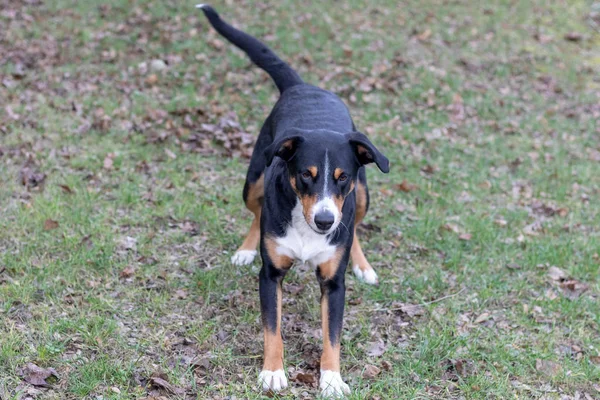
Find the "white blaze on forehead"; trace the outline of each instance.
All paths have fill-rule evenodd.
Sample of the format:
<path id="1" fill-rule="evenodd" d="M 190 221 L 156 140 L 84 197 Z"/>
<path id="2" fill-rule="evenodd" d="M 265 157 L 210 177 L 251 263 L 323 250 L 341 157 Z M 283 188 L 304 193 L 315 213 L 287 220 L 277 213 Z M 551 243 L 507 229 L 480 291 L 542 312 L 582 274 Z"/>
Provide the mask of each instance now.
<path id="1" fill-rule="evenodd" d="M 323 197 L 327 197 L 328 195 L 328 189 L 329 171 L 329 167 L 328 150 L 325 151 L 324 168 L 324 190 Z"/>
<path id="2" fill-rule="evenodd" d="M 330 167 L 329 163 L 328 150 L 326 150 L 325 153 L 323 170 L 324 182 L 323 191 L 320 196 L 320 200 L 314 205 L 312 212 L 312 216 L 311 220 L 314 221 L 314 217 L 321 212 L 330 212 L 334 217 L 334 223 L 330 229 L 330 230 L 334 230 L 340 222 L 341 216 L 339 211 L 335 204 L 328 190 L 328 186 L 330 177 Z"/>

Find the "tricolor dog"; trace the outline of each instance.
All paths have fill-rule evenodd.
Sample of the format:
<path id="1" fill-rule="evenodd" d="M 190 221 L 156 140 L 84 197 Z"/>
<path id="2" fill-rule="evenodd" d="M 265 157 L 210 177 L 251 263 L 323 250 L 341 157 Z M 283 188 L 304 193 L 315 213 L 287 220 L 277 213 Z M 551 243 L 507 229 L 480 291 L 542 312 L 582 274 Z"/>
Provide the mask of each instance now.
<path id="1" fill-rule="evenodd" d="M 364 165 L 374 162 L 383 173 L 389 172 L 389 162 L 363 133 L 358 132 L 345 104 L 333 93 L 305 83 L 294 70 L 257 39 L 229 25 L 209 5 L 199 5 L 213 27 L 230 42 L 245 52 L 254 63 L 269 74 L 280 91 L 280 97 L 262 127 L 251 159 L 243 192 L 243 198 L 247 207 L 254 215 L 250 231 L 232 259 L 234 265 L 245 265 L 252 262 L 259 246 L 262 259 L 259 288 L 264 336 L 264 364 L 259 380 L 264 390 L 278 391 L 288 386 L 283 361 L 283 345 L 281 333 L 282 282 L 287 272 L 296 261 L 314 266 L 321 291 L 321 304 L 323 347 L 320 365 L 320 387 L 322 395 L 329 397 L 343 396 L 351 391 L 340 375 L 340 343 L 345 297 L 345 272 L 350 258 L 357 277 L 372 285 L 378 283 L 377 275 L 363 254 L 356 232 L 356 227 L 364 217 L 370 204 Z"/>

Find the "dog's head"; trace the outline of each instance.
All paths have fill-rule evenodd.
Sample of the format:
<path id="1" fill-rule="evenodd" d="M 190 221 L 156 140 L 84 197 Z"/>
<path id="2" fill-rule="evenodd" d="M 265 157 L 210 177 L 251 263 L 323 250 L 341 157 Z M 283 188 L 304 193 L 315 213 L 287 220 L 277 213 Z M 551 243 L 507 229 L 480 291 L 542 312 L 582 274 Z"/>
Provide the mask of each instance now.
<path id="1" fill-rule="evenodd" d="M 321 130 L 315 131 L 292 130 L 270 145 L 265 151 L 265 156 L 268 167 L 276 156 L 286 162 L 290 184 L 302 204 L 303 214 L 308 225 L 317 233 L 326 234 L 333 232 L 338 226 L 342 217 L 342 210 L 345 199 L 354 189 L 357 181 L 359 169 L 368 163 L 375 163 L 383 173 L 389 172 L 389 161 L 369 140 L 364 134 L 357 132 L 345 134 Z"/>

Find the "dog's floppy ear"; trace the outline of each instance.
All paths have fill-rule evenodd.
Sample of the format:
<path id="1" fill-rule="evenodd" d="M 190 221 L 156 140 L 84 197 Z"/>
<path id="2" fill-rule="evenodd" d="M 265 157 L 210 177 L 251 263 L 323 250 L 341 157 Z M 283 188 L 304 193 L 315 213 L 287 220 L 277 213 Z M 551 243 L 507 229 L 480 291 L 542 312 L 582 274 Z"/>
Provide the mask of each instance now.
<path id="1" fill-rule="evenodd" d="M 349 142 L 353 149 L 358 162 L 362 165 L 374 162 L 383 173 L 389 173 L 389 161 L 370 141 L 363 133 L 357 132 L 353 132 L 347 135 Z"/>
<path id="2" fill-rule="evenodd" d="M 287 162 L 291 160 L 295 154 L 298 147 L 304 140 L 303 136 L 297 135 L 284 137 L 274 142 L 269 146 L 265 149 L 264 153 L 267 167 L 270 166 L 275 156 L 279 157 Z"/>

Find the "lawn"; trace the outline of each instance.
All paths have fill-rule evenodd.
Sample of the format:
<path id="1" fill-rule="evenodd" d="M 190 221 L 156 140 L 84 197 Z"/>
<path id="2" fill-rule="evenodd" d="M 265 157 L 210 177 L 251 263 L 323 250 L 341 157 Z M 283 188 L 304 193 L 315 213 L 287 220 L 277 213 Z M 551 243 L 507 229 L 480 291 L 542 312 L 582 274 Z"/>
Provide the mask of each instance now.
<path id="1" fill-rule="evenodd" d="M 591 1 L 447 1 L 437 0 L 317 2 L 216 0 L 211 4 L 230 22 L 263 39 L 302 74 L 305 80 L 336 92 L 349 106 L 357 124 L 389 158 L 392 168 L 388 176 L 368 167 L 372 206 L 360 231 L 365 253 L 381 279 L 379 287 L 360 283 L 348 269 L 345 325 L 342 340 L 342 375 L 353 391 L 351 399 L 600 399 L 600 5 Z M 268 77 L 211 29 L 195 3 L 170 1 L 0 0 L 0 399 L 262 399 L 256 381 L 262 362 L 262 330 L 258 298 L 258 261 L 248 267 L 234 267 L 229 260 L 252 222 L 241 195 L 252 142 L 278 94 Z M 284 283 L 283 328 L 289 388 L 275 398 L 316 398 L 321 344 L 319 288 L 311 269 L 298 264 Z"/>

